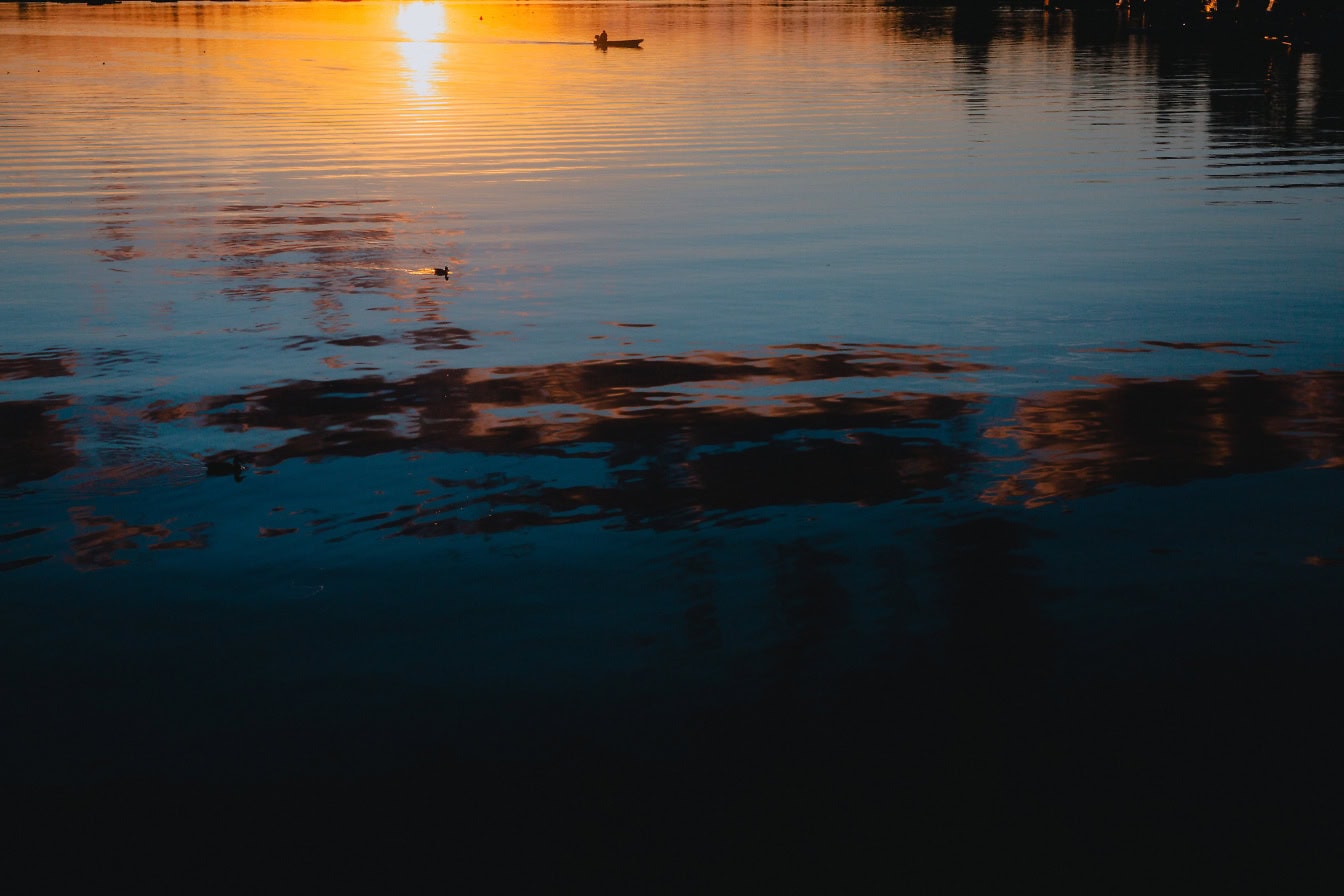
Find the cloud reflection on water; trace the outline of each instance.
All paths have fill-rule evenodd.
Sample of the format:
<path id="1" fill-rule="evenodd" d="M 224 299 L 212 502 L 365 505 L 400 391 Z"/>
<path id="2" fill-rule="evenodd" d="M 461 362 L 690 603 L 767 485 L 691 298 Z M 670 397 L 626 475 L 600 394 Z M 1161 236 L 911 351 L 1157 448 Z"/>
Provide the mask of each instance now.
<path id="1" fill-rule="evenodd" d="M 1232 371 L 1180 380 L 1109 380 L 1095 388 L 1045 393 L 1019 401 L 1014 421 L 986 432 L 986 437 L 1012 440 L 1026 456 L 1027 468 L 994 484 L 982 497 L 991 504 L 1025 501 L 1030 504 L 1077 498 L 1123 484 L 1173 485 L 1203 478 L 1272 471 L 1302 464 L 1330 467 L 1344 466 L 1344 371 L 1319 371 L 1285 374 Z"/>
<path id="2" fill-rule="evenodd" d="M 326 490 L 320 528 L 340 539 L 366 534 L 444 537 L 587 523 L 659 530 L 732 522 L 739 525 L 787 506 L 949 500 L 963 482 L 981 482 L 978 501 L 989 506 L 1039 506 L 1135 484 L 1158 486 L 1301 466 L 1344 466 L 1344 374 L 1334 370 L 1281 374 L 1238 370 L 1164 381 L 1107 376 L 1090 385 L 1029 395 L 1012 403 L 1008 417 L 978 386 L 1006 373 L 979 353 L 932 346 L 796 345 L 750 354 L 702 353 L 663 357 L 623 357 L 528 367 L 434 369 L 398 379 L 372 374 L 328 380 L 283 381 L 185 403 L 155 401 L 137 408 L 111 395 L 85 401 L 62 397 L 0 403 L 7 433 L 2 482 L 11 488 L 74 473 L 82 483 L 153 489 L 200 475 L 199 460 L 167 457 L 152 447 L 168 428 L 204 429 L 221 448 L 204 459 L 244 456 L 253 474 L 283 473 L 288 463 L 382 456 L 513 458 L 511 470 L 457 478 L 427 465 L 418 498 L 389 502 L 380 512 L 341 509 L 347 498 L 339 487 Z M 70 548 L 82 568 L 107 567 L 128 546 L 205 548 L 209 522 L 178 523 L 119 522 L 86 506 L 70 517 L 79 526 Z M 71 352 L 4 357 L 0 367 L 10 379 L 63 377 L 78 363 Z M 1220 353 L 1241 349 L 1213 345 L 1176 347 Z M 299 530 L 265 526 L 263 538 Z"/>

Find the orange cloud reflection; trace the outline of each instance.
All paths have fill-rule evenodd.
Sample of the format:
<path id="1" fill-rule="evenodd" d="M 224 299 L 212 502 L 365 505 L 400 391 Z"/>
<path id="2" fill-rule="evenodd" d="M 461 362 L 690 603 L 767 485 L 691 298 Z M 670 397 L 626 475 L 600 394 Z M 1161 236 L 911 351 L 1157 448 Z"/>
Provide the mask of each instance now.
<path id="1" fill-rule="evenodd" d="M 986 437 L 1016 441 L 1026 461 L 1025 469 L 996 483 L 981 496 L 987 503 L 1039 505 L 1088 495 L 1123 484 L 1174 485 L 1203 478 L 1278 470 L 1301 464 L 1337 468 L 1344 454 L 1339 425 L 1344 416 L 1344 375 L 1334 371 L 1275 374 L 1230 371 L 1180 380 L 1106 380 L 1096 388 L 1044 393 L 1022 401 L 1015 421 L 986 431 Z"/>

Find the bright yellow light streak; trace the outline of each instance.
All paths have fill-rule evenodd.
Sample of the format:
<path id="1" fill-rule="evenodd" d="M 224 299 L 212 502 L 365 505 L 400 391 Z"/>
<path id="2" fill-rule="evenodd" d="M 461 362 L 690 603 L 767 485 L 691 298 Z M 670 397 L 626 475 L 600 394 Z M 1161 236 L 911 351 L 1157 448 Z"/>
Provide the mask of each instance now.
<path id="1" fill-rule="evenodd" d="M 419 1 L 403 4 L 399 7 L 396 18 L 396 25 L 406 39 L 399 49 L 408 72 L 409 89 L 418 96 L 424 97 L 432 94 L 434 69 L 443 48 L 433 42 L 446 28 L 446 16 L 444 8 L 440 3 Z"/>
<path id="2" fill-rule="evenodd" d="M 446 13 L 441 3 L 418 1 L 404 4 L 399 7 L 396 18 L 397 27 L 409 41 L 431 41 L 440 35 L 446 27 Z"/>

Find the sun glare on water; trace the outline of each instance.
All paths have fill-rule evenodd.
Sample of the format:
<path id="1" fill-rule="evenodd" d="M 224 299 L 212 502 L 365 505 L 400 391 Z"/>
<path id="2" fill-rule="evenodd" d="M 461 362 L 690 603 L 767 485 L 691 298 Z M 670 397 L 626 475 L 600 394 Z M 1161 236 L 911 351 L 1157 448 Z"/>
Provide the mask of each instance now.
<path id="1" fill-rule="evenodd" d="M 406 39 L 413 41 L 426 41 L 435 39 L 442 33 L 446 25 L 445 10 L 440 3 L 419 1 L 400 5 L 396 18 L 397 27 Z"/>
<path id="2" fill-rule="evenodd" d="M 423 97 L 433 93 L 433 79 L 435 66 L 441 54 L 442 46 L 433 42 L 445 30 L 446 18 L 444 7 L 436 2 L 412 2 L 400 5 L 396 17 L 396 25 L 406 41 L 400 45 L 400 51 L 408 71 L 409 87 L 415 95 Z"/>

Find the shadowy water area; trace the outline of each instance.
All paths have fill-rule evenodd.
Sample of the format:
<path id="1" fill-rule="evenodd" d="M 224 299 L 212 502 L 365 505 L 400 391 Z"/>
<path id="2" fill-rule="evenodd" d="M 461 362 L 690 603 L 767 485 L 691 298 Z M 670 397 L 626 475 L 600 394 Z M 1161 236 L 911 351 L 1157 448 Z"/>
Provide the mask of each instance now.
<path id="1" fill-rule="evenodd" d="M 1174 40 L 1111 14 L 1005 5 L 725 2 L 0 4 L 0 680 L 4 686 L 0 778 L 38 846 L 96 840 L 114 866 L 186 867 L 218 860 L 225 831 L 258 859 L 322 855 L 337 869 L 389 844 L 407 860 L 509 847 L 527 859 L 494 867 L 495 883 L 525 872 L 555 890 L 652 877 L 665 890 L 774 880 L 809 889 L 924 873 L 1116 881 L 1174 863 L 1202 877 L 1328 868 L 1341 826 L 1330 765 L 1344 742 L 1337 710 L 1344 571 L 1344 56 L 1276 41 Z M 158 819 L 152 833 L 123 823 L 131 806 Z M 593 46 L 599 30 L 642 47 Z"/>

